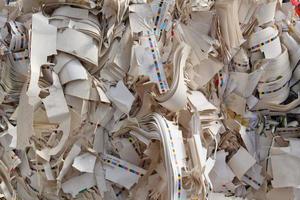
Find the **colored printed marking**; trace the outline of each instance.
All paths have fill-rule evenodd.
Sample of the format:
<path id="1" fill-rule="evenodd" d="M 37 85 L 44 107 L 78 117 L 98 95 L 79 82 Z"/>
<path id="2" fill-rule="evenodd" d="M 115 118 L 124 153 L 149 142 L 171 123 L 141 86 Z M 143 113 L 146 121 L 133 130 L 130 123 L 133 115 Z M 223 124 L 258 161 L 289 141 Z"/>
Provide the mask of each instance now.
<path id="1" fill-rule="evenodd" d="M 156 46 L 155 40 L 152 40 L 151 38 L 151 34 L 148 30 L 147 35 L 148 33 L 148 38 L 150 46 L 150 48 L 154 62 L 155 69 L 157 77 L 159 84 L 159 90 L 163 93 L 167 91 L 168 89 L 168 85 L 165 79 L 164 81 L 162 78 L 163 75 L 161 74 L 164 73 L 160 70 L 162 70 L 162 66 L 160 62 L 159 61 L 158 62 L 159 54 L 156 50 L 157 44 Z"/>
<path id="2" fill-rule="evenodd" d="M 277 34 L 276 36 L 266 41 L 256 45 L 248 49 L 249 51 L 254 52 L 258 51 L 259 49 L 265 45 L 270 43 L 275 40 L 278 36 Z"/>
<path id="3" fill-rule="evenodd" d="M 18 55 L 14 55 L 13 53 L 14 61 L 18 61 L 28 59 L 30 58 L 27 56 L 25 56 L 25 57 L 21 55 L 20 56 Z"/>
<path id="4" fill-rule="evenodd" d="M 246 64 L 242 64 L 235 62 L 232 63 L 236 66 L 243 67 L 248 67 L 250 65 Z"/>
<path id="5" fill-rule="evenodd" d="M 159 20 L 162 8 L 162 6 L 164 2 L 165 1 L 161 0 L 159 4 L 158 10 L 156 15 L 154 27 L 154 31 L 156 32 Z"/>
<path id="6" fill-rule="evenodd" d="M 145 175 L 141 173 L 137 171 L 136 171 L 133 169 L 131 169 L 124 165 L 118 163 L 112 160 L 108 159 L 103 159 L 104 161 L 105 162 L 109 164 L 111 164 L 115 166 L 123 169 L 130 172 L 135 174 L 139 176 L 143 176 Z"/>
<path id="7" fill-rule="evenodd" d="M 219 74 L 219 78 L 220 82 L 219 80 L 220 86 L 221 88 L 224 84 L 224 81 L 222 73 Z"/>
<path id="8" fill-rule="evenodd" d="M 261 92 L 260 91 L 260 95 L 268 94 L 271 93 L 276 92 L 283 88 L 287 85 L 289 81 L 288 81 L 281 87 L 271 91 Z"/>
<path id="9" fill-rule="evenodd" d="M 173 157 L 175 161 L 176 167 L 178 172 L 177 179 L 178 184 L 177 185 L 178 192 L 177 195 L 180 200 L 181 195 L 181 191 L 182 181 L 181 174 L 179 172 L 181 171 L 181 167 L 179 165 L 178 160 L 177 162 L 176 150 L 173 139 L 173 137 L 172 137 L 170 128 L 166 120 L 164 119 L 166 124 L 169 135 L 169 136 L 171 143 L 171 149 L 172 147 L 171 151 L 173 152 Z"/>
<path id="10" fill-rule="evenodd" d="M 12 38 L 15 38 L 16 40 L 20 40 L 20 47 L 13 46 L 11 49 L 12 50 L 18 50 L 26 48 L 28 45 L 28 41 L 26 40 L 26 36 L 22 30 L 21 28 L 20 30 L 20 28 L 16 22 L 9 22 L 9 25 L 11 29 Z"/>
<path id="11" fill-rule="evenodd" d="M 121 195 L 121 194 L 127 189 L 123 187 L 116 195 L 117 197 Z"/>

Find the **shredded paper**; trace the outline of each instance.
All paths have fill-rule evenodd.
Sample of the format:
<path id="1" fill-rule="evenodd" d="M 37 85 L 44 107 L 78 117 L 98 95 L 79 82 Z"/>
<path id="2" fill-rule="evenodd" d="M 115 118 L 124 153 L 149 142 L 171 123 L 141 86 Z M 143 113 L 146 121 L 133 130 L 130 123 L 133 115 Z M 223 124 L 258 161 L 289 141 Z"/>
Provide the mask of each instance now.
<path id="1" fill-rule="evenodd" d="M 289 1 L 275 0 L 0 0 L 0 200 L 56 200 L 61 199 L 92 200 L 300 200 L 300 81 L 300 2 L 296 0 Z"/>

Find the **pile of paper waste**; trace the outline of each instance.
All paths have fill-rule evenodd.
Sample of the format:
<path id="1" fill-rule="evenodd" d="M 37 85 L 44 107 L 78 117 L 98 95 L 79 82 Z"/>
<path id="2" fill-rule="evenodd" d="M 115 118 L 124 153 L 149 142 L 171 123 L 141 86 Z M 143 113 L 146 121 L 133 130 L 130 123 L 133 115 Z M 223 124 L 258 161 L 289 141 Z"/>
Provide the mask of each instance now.
<path id="1" fill-rule="evenodd" d="M 86 200 L 234 200 L 242 199 L 255 200 L 300 200 L 300 95 L 300 19 L 296 11 L 300 8 L 299 1 L 283 2 L 279 0 L 0 0 L 0 200 L 54 200 L 63 199 Z"/>

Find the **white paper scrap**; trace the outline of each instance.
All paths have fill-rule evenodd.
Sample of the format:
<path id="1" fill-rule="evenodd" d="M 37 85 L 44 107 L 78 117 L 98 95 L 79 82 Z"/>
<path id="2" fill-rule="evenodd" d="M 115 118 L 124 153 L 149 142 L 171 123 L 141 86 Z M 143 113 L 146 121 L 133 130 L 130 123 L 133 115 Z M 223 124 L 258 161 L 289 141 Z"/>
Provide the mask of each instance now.
<path id="1" fill-rule="evenodd" d="M 89 153 L 85 153 L 81 155 L 76 157 L 75 158 L 73 163 L 72 166 L 81 172 L 84 172 L 93 173 L 96 160 L 96 157 L 93 155 Z"/>

